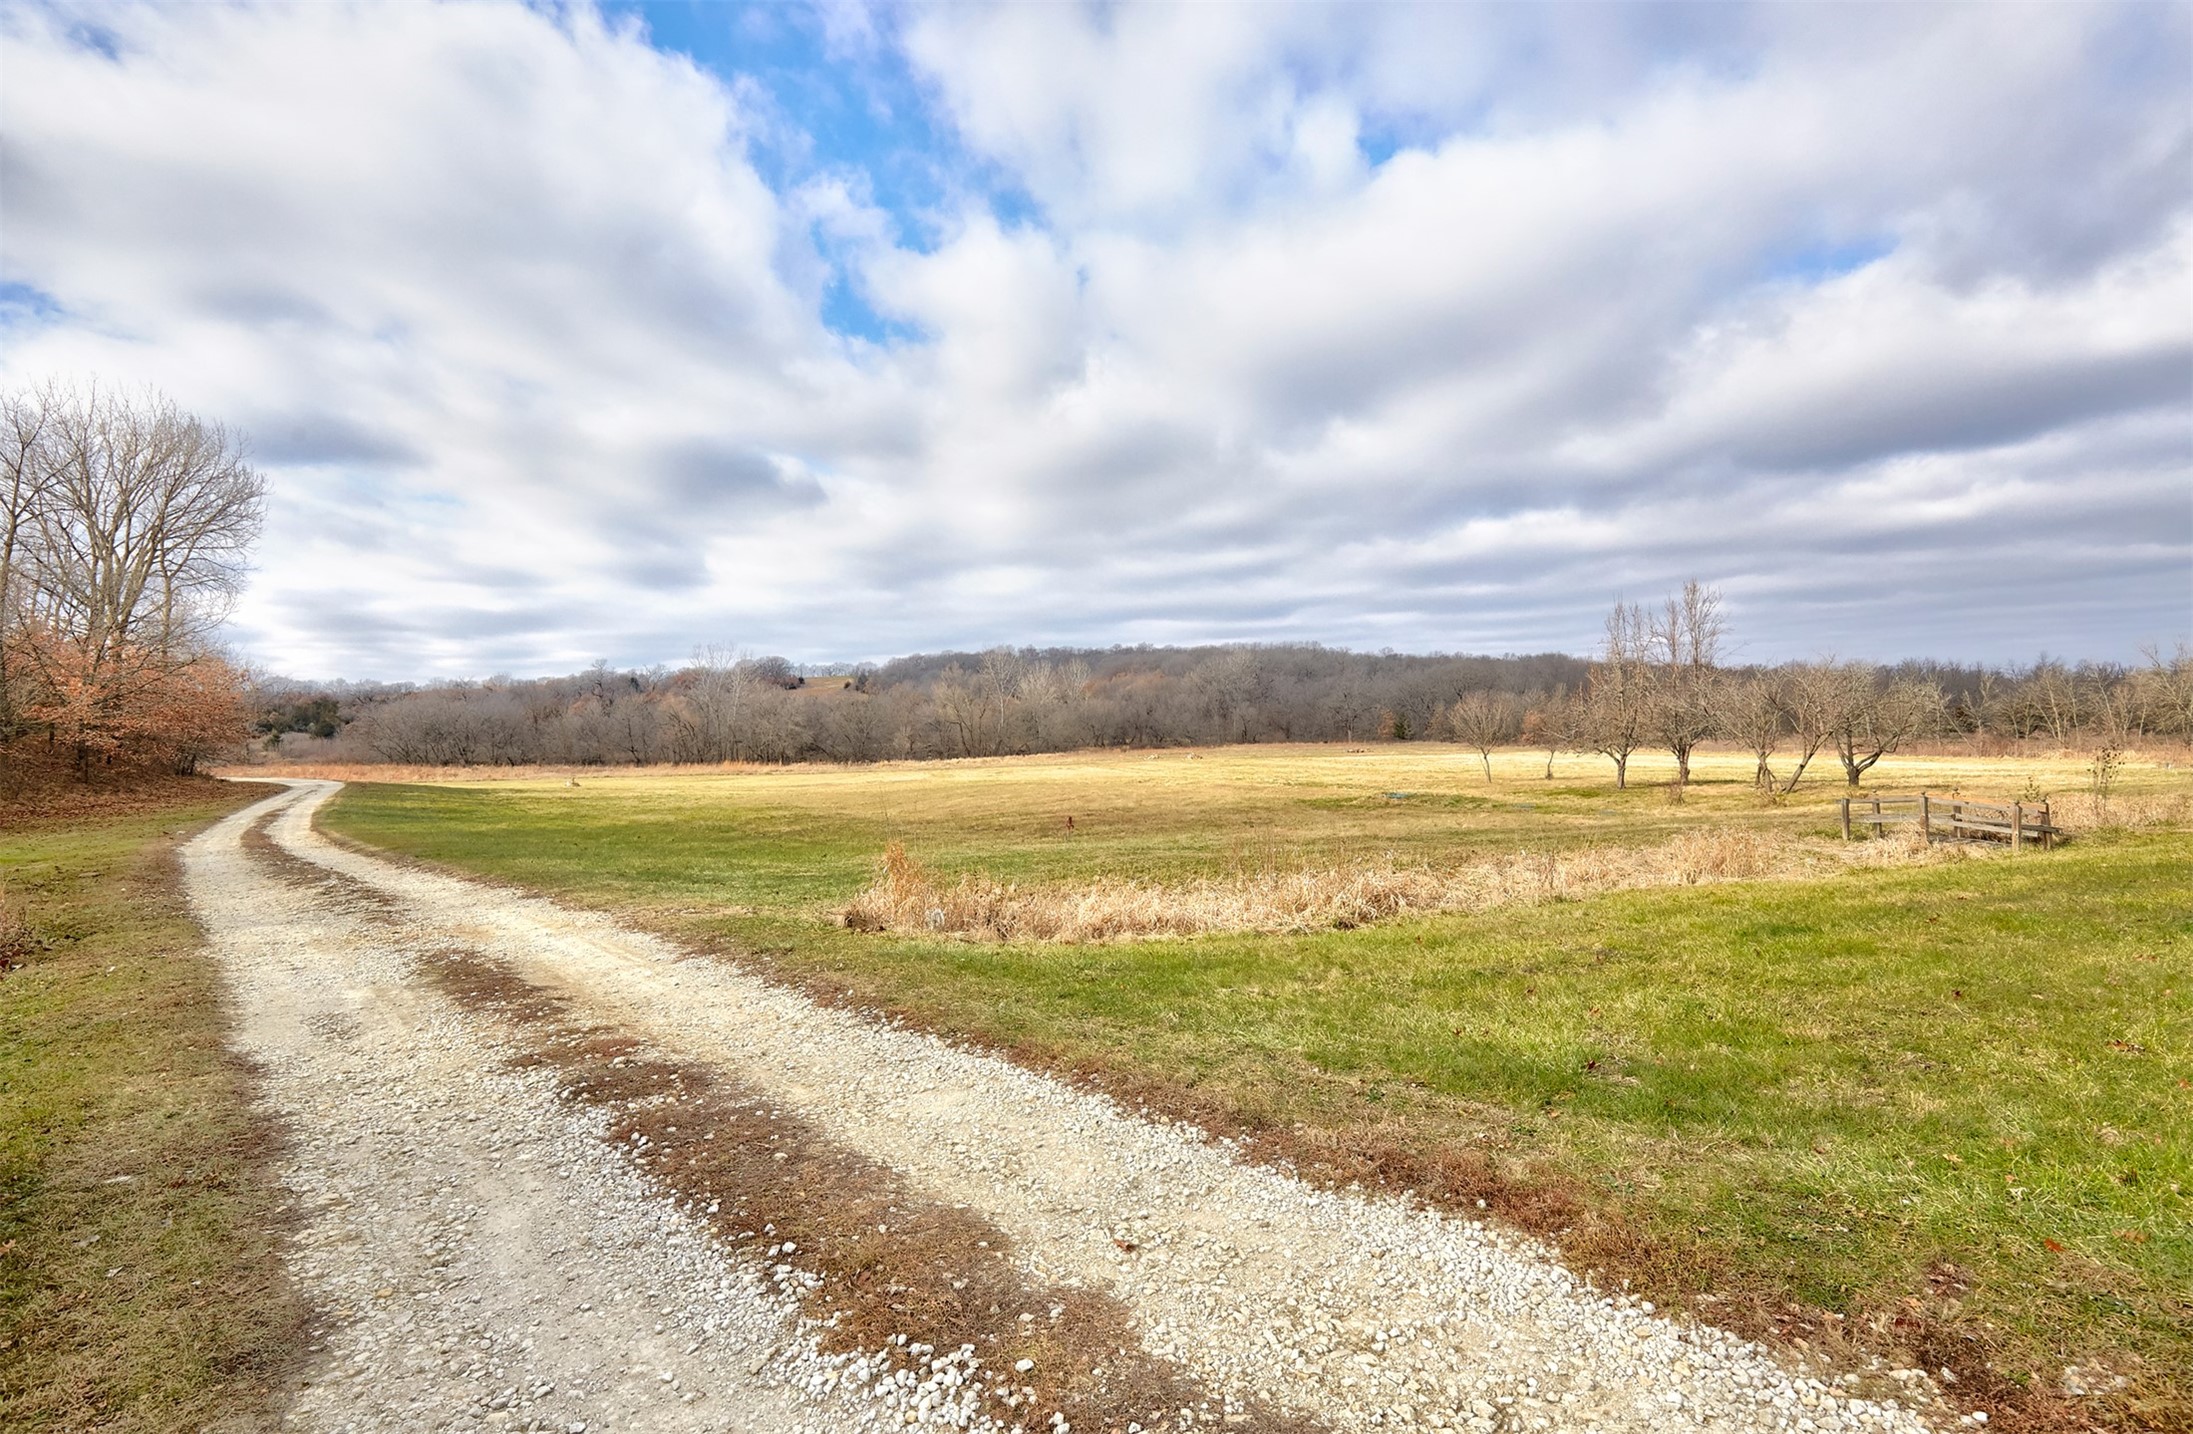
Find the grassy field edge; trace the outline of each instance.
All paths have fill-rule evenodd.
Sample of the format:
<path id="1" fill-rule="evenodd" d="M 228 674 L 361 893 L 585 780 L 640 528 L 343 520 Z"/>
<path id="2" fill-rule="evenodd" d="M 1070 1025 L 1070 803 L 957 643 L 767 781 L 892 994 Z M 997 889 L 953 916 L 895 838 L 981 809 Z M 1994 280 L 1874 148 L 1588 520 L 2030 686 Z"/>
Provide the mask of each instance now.
<path id="1" fill-rule="evenodd" d="M 265 795 L 264 789 L 185 790 L 113 813 L 0 834 L 0 872 L 11 908 L 27 915 L 30 937 L 0 980 L 0 1426 L 23 1431 L 246 1431 L 278 1428 L 277 1397 L 308 1338 L 308 1311 L 282 1270 L 291 1207 L 279 1181 L 280 1133 L 257 1104 L 254 1074 L 225 1042 L 232 1015 L 219 973 L 182 895 L 177 848 L 194 830 Z"/>

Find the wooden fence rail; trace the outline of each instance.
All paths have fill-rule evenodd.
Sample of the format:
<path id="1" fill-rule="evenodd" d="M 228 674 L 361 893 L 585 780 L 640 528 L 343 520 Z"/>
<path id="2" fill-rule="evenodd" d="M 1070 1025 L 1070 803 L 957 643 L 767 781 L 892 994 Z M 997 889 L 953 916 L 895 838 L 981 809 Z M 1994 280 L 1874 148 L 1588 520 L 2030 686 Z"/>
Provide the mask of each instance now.
<path id="1" fill-rule="evenodd" d="M 1984 803 L 1923 793 L 1919 795 L 1840 799 L 1841 833 L 1846 840 L 1852 838 L 1856 827 L 1872 828 L 1871 836 L 1891 825 L 1916 822 L 1928 840 L 2005 842 L 2018 852 L 2030 841 L 2038 841 L 2045 851 L 2061 833 L 2051 822 L 2049 803 Z"/>

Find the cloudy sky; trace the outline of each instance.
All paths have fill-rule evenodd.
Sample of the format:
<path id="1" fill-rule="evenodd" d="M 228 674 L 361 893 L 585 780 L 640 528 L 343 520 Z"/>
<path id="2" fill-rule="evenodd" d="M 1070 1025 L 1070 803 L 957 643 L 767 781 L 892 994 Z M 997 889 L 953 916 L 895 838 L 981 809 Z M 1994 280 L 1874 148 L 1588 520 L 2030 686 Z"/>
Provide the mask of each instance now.
<path id="1" fill-rule="evenodd" d="M 400 678 L 675 660 L 707 640 L 816 660 L 990 644 L 1306 639 L 1373 649 L 1585 650 L 1607 605 L 1701 576 L 1725 589 L 1745 656 L 2122 657 L 2193 634 L 2193 17 L 2188 5 L 1014 5 L 0 4 L 0 369 L 11 386 L 55 375 L 149 384 L 245 432 L 272 486 L 268 526 L 235 639 L 250 659 L 298 675 Z"/>

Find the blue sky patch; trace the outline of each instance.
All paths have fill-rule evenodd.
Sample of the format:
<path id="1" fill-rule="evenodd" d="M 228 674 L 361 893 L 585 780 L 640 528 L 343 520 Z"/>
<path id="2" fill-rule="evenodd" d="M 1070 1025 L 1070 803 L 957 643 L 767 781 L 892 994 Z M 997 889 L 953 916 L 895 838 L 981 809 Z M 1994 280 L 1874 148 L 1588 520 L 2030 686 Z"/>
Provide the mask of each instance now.
<path id="1" fill-rule="evenodd" d="M 0 282 L 0 329 L 9 329 L 50 323 L 64 316 L 67 311 L 54 296 L 32 285 L 16 282 Z"/>
<path id="2" fill-rule="evenodd" d="M 1876 235 L 1863 238 L 1813 242 L 1769 255 L 1762 276 L 1769 282 L 1792 282 L 1814 285 L 1861 269 L 1894 252 L 1896 241 L 1888 236 Z"/>
<path id="3" fill-rule="evenodd" d="M 994 165 L 966 150 L 948 124 L 940 123 L 930 100 L 890 35 L 867 44 L 854 37 L 833 42 L 819 13 L 807 6 L 674 0 L 611 0 L 604 10 L 609 19 L 637 18 L 658 50 L 684 55 L 740 92 L 759 88 L 773 112 L 749 137 L 749 158 L 762 178 L 781 196 L 822 175 L 855 173 L 864 198 L 890 218 L 894 246 L 918 253 L 932 252 L 945 235 L 949 219 L 974 199 L 1008 227 L 1040 223 L 1040 211 L 1029 194 Z M 822 318 L 836 332 L 882 344 L 915 337 L 917 331 L 876 313 L 827 239 L 816 238 L 835 271 L 823 299 Z"/>

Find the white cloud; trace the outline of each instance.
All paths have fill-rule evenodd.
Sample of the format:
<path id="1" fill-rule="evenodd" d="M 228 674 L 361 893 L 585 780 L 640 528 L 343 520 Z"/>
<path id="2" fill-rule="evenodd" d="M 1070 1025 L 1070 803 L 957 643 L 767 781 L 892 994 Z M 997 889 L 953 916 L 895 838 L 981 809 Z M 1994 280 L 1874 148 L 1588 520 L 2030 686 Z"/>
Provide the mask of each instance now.
<path id="1" fill-rule="evenodd" d="M 1026 6 L 826 10 L 827 49 L 866 65 L 897 45 L 973 166 L 1034 198 L 1033 218 L 967 190 L 933 213 L 888 215 L 856 162 L 766 181 L 749 145 L 797 152 L 796 115 L 749 76 L 709 72 L 588 11 L 483 5 L 8 8 L 0 115 L 0 279 L 48 294 L 63 312 L 6 331 L 9 380 L 60 372 L 152 383 L 255 434 L 275 485 L 274 516 L 242 625 L 255 656 L 290 670 L 394 675 L 662 658 L 722 635 L 800 654 L 864 655 L 961 642 L 1295 636 L 1376 646 L 1581 645 L 1606 600 L 1699 575 L 1727 582 L 1760 649 L 2011 654 L 2035 645 L 2118 654 L 2192 626 L 2193 322 L 2193 86 L 2147 56 L 2187 39 L 2184 12 L 2167 8 Z M 1841 556 L 1860 547 L 1934 573 L 1931 604 L 1804 596 L 1842 592 Z M 881 342 L 833 333 L 822 317 L 840 283 L 914 336 Z M 2040 525 L 2062 560 L 2012 571 Z M 2122 544 L 2115 605 L 2083 600 Z M 1829 643 L 1812 626 L 1829 610 L 1859 630 Z"/>

